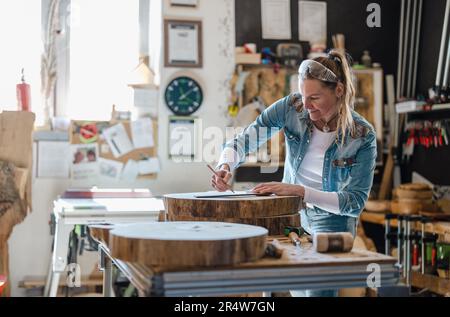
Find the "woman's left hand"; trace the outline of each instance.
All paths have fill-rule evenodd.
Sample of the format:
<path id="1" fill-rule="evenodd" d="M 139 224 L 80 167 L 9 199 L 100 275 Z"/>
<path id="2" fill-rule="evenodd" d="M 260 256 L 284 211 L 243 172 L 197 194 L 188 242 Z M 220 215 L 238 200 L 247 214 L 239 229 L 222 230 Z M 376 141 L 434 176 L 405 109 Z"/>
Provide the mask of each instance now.
<path id="1" fill-rule="evenodd" d="M 281 196 L 297 196 L 304 197 L 304 187 L 300 185 L 289 184 L 277 182 L 271 182 L 269 183 L 263 183 L 259 184 L 252 189 L 253 192 L 264 194 L 268 194 L 272 193 Z"/>

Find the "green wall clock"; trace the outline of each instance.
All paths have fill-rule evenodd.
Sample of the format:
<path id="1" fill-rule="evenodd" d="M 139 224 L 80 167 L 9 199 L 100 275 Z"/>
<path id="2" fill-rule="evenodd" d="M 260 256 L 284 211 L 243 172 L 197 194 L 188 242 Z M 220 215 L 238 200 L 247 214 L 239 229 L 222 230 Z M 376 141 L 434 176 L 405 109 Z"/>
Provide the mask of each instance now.
<path id="1" fill-rule="evenodd" d="M 191 78 L 186 76 L 181 76 L 172 80 L 167 86 L 165 90 L 165 98 L 166 104 L 171 111 L 176 115 L 184 116 L 188 116 L 192 114 L 198 110 L 201 105 L 203 101 L 203 93 L 201 87 L 198 82 Z"/>

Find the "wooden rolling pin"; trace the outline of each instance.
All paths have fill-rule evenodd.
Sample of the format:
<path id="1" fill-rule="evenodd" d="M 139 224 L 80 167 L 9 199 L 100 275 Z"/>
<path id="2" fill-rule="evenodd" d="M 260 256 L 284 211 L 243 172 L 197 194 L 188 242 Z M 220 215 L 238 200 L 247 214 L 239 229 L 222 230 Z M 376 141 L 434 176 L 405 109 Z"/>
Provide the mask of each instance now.
<path id="1" fill-rule="evenodd" d="M 326 253 L 329 252 L 348 252 L 352 249 L 353 245 L 354 239 L 352 234 L 348 232 L 339 232 L 327 233 L 323 232 L 321 233 L 315 233 L 313 237 L 313 246 L 316 252 Z"/>

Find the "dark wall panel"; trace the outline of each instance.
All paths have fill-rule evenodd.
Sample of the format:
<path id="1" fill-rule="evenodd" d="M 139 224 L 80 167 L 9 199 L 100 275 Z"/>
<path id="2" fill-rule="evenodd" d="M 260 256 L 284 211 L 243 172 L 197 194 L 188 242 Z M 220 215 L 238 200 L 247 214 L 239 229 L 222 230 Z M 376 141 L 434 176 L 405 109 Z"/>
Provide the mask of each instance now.
<path id="1" fill-rule="evenodd" d="M 428 89 L 434 85 L 436 76 L 440 45 L 442 33 L 445 7 L 446 0 L 424 0 L 423 5 L 423 25 L 421 35 L 420 52 L 419 57 L 417 85 L 417 91 L 423 94 L 427 93 Z"/>
<path id="2" fill-rule="evenodd" d="M 359 60 L 364 50 L 369 50 L 374 62 L 380 62 L 384 68 L 385 74 L 396 74 L 397 68 L 401 0 L 327 0 L 327 15 L 328 47 L 332 47 L 331 34 L 342 33 L 346 35 L 346 48 L 355 60 Z M 446 0 L 423 0 L 423 8 L 421 38 L 419 56 L 417 87 L 417 94 L 427 95 L 428 88 L 433 86 L 435 81 L 444 16 Z M 259 49 L 267 46 L 275 50 L 276 46 L 280 41 L 270 40 L 262 40 L 261 15 L 260 0 L 236 0 L 236 45 L 242 45 L 249 42 L 256 43 Z M 403 180 L 410 180 L 412 169 L 417 171 L 437 184 L 450 184 L 450 170 L 447 166 L 450 153 L 450 146 L 444 148 L 428 150 L 418 149 L 410 162 L 403 167 Z M 381 28 L 369 28 L 366 24 L 366 19 L 369 13 L 365 11 L 368 4 L 373 2 L 380 4 L 382 24 Z M 291 0 L 291 17 L 292 39 L 284 42 L 298 43 L 298 0 Z"/>
<path id="3" fill-rule="evenodd" d="M 400 0 L 381 1 L 359 0 L 327 0 L 327 14 L 328 46 L 332 46 L 331 35 L 342 32 L 346 37 L 346 46 L 349 52 L 355 60 L 359 60 L 364 50 L 369 50 L 373 60 L 381 63 L 387 73 L 392 73 L 396 70 L 398 45 Z M 261 15 L 261 9 L 260 0 L 236 0 L 236 42 L 238 46 L 247 43 L 256 43 L 259 49 L 267 46 L 275 50 L 276 46 L 280 41 L 276 40 L 262 40 Z M 380 4 L 382 24 L 381 28 L 369 28 L 366 24 L 366 19 L 369 14 L 366 10 L 368 3 L 376 2 Z M 291 19 L 292 39 L 286 42 L 298 43 L 298 0 L 291 0 Z"/>

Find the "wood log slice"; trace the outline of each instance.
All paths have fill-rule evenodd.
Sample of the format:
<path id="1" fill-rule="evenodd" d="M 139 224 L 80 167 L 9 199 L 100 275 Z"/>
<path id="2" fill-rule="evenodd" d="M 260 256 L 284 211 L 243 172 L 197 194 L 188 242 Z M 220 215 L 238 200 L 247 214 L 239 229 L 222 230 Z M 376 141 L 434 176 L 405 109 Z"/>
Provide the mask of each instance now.
<path id="1" fill-rule="evenodd" d="M 434 193 L 430 190 L 410 190 L 398 188 L 394 190 L 394 196 L 398 197 L 400 199 L 421 199 L 428 200 L 432 199 Z"/>
<path id="2" fill-rule="evenodd" d="M 397 188 L 407 190 L 412 190 L 419 191 L 423 190 L 428 191 L 426 190 L 431 190 L 431 186 L 427 184 L 423 183 L 406 183 L 398 186 Z"/>
<path id="3" fill-rule="evenodd" d="M 419 214 L 419 213 L 424 211 L 429 212 L 434 212 L 438 211 L 438 209 L 437 205 L 430 203 L 423 203 L 419 201 L 403 200 L 395 200 L 391 202 L 391 210 L 393 213 L 402 214 Z"/>
<path id="4" fill-rule="evenodd" d="M 156 222 L 154 223 L 140 224 L 118 225 L 110 232 L 110 249 L 112 257 L 129 262 L 134 262 L 149 266 L 178 267 L 228 265 L 233 265 L 238 263 L 254 261 L 264 256 L 268 231 L 264 228 L 250 225 L 218 222 Z"/>
<path id="5" fill-rule="evenodd" d="M 372 212 L 386 212 L 390 210 L 391 206 L 391 201 L 387 200 L 368 200 L 365 205 L 365 210 Z"/>
<path id="6" fill-rule="evenodd" d="M 164 202 L 168 217 L 175 220 L 179 216 L 188 216 L 193 218 L 200 217 L 215 217 L 219 219 L 234 218 L 257 218 L 270 217 L 298 213 L 302 205 L 302 199 L 297 196 L 251 196 L 245 197 L 241 196 L 233 197 L 207 198 L 195 198 L 200 193 L 185 193 L 181 194 L 170 194 L 164 196 Z"/>
<path id="7" fill-rule="evenodd" d="M 95 240 L 100 243 L 103 243 L 108 246 L 109 244 L 109 235 L 110 231 L 116 226 L 113 224 L 97 224 L 95 225 L 89 225 L 89 229 L 91 237 Z"/>
<path id="8" fill-rule="evenodd" d="M 253 225 L 264 227 L 268 230 L 269 235 L 284 235 L 284 228 L 287 226 L 300 227 L 300 217 L 299 213 L 295 213 L 297 214 L 284 215 L 272 217 L 252 218 L 227 218 L 205 217 L 197 217 L 193 218 L 189 216 L 183 216 L 169 217 L 168 221 L 213 221 L 222 222 L 237 223 Z"/>

